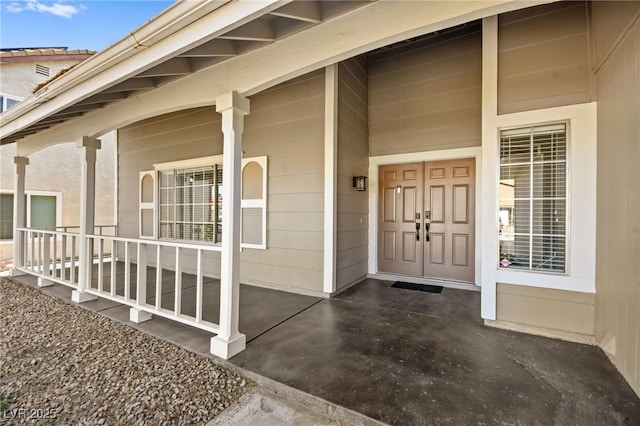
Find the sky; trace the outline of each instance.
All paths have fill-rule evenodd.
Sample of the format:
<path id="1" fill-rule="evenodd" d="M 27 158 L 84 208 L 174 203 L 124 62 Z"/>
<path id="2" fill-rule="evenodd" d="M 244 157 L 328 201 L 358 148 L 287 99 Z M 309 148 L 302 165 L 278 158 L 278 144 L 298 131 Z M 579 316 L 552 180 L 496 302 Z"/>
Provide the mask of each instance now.
<path id="1" fill-rule="evenodd" d="M 0 48 L 36 47 L 67 47 L 71 49 L 86 49 L 101 51 L 130 33 L 171 5 L 175 1 L 158 0 L 22 0 L 0 0 Z"/>

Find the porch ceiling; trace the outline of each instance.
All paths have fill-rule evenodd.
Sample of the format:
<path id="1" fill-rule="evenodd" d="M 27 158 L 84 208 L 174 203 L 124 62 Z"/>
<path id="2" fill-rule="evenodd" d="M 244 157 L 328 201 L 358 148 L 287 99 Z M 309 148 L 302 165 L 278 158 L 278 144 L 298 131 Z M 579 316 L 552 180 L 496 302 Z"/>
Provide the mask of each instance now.
<path id="1" fill-rule="evenodd" d="M 231 22 L 224 30 L 203 39 L 195 45 L 188 45 L 176 51 L 159 62 L 143 63 L 126 78 L 107 81 L 99 90 L 92 92 L 82 92 L 71 98 L 58 108 L 43 115 L 38 116 L 26 124 L 7 131 L 3 128 L 0 134 L 0 144 L 12 143 L 62 123 L 75 119 L 93 111 L 136 96 L 240 55 L 253 51 L 372 2 L 372 0 L 357 0 L 335 1 L 309 0 L 299 1 L 275 2 L 273 7 L 264 9 L 247 19 Z M 45 104 L 59 94 L 57 93 L 46 94 L 51 89 L 49 84 L 22 103 L 33 108 Z M 18 104 L 13 111 L 3 115 L 0 126 L 11 120 L 13 113 L 19 113 L 22 105 Z M 77 76 L 70 72 L 59 78 L 61 84 L 66 79 L 70 82 Z M 227 1 L 215 3 L 215 8 L 207 13 L 216 13 Z M 99 61 L 100 56 L 106 56 L 111 48 L 96 55 L 94 60 Z M 144 44 L 135 47 L 146 48 Z M 135 37 L 133 32 L 129 37 Z"/>

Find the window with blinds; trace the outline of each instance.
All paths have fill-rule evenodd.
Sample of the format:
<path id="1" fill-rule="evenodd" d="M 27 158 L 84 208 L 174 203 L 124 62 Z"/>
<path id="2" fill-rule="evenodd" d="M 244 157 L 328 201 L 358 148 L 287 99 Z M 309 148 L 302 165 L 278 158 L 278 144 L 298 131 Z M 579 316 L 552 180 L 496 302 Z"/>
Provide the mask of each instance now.
<path id="1" fill-rule="evenodd" d="M 212 242 L 217 243 L 221 241 L 222 237 L 221 211 L 222 207 L 222 165 L 209 166 L 184 169 L 167 170 L 159 172 L 159 189 L 160 237 L 169 239 Z"/>
<path id="2" fill-rule="evenodd" d="M 567 207 L 567 145 L 566 124 L 562 123 L 501 131 L 500 141 L 499 227 L 500 268 L 504 268 L 561 273 L 566 273 Z"/>

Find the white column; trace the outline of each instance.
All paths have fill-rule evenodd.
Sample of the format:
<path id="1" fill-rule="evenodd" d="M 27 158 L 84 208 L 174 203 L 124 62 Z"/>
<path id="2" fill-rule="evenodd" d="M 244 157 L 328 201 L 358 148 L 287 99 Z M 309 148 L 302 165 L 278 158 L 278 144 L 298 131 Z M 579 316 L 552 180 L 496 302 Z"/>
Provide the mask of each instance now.
<path id="1" fill-rule="evenodd" d="M 219 334 L 211 339 L 210 353 L 225 359 L 229 359 L 246 348 L 246 336 L 238 331 L 239 315 L 239 284 L 240 226 L 242 137 L 244 115 L 249 114 L 249 100 L 232 91 L 216 98 L 216 109 L 222 116 L 222 129 L 224 137 L 223 147 L 222 238 L 221 269 Z"/>
<path id="2" fill-rule="evenodd" d="M 483 19 L 482 61 L 482 166 L 481 187 L 483 204 L 477 208 L 481 209 L 482 221 L 481 234 L 475 237 L 482 241 L 481 257 L 481 318 L 492 320 L 496 320 L 496 279 L 498 244 L 497 223 L 498 213 L 497 209 L 498 197 L 497 191 L 498 185 L 497 179 L 498 167 L 497 101 L 498 81 L 498 33 L 497 16 L 492 16 Z"/>
<path id="3" fill-rule="evenodd" d="M 87 242 L 86 235 L 94 233 L 95 203 L 95 172 L 96 152 L 101 146 L 100 140 L 84 136 L 77 143 L 77 147 L 83 151 L 83 160 L 81 166 L 80 219 L 79 244 L 79 267 L 78 288 L 72 292 L 72 300 L 77 303 L 81 303 L 91 300 L 96 300 L 95 296 L 86 293 L 86 289 L 90 287 L 92 274 L 91 273 L 93 252 L 92 254 L 92 248 Z"/>
<path id="4" fill-rule="evenodd" d="M 338 131 L 338 64 L 333 64 L 325 68 L 325 143 L 324 170 L 324 268 L 323 291 L 329 294 L 336 292 L 336 269 L 337 211 L 337 153 Z"/>
<path id="5" fill-rule="evenodd" d="M 25 266 L 24 250 L 25 239 L 19 233 L 17 229 L 26 226 L 26 206 L 25 187 L 26 167 L 29 163 L 29 158 L 16 156 L 14 159 L 15 169 L 13 207 L 13 267 L 11 271 L 11 276 L 17 276 L 25 274 L 15 268 Z"/>

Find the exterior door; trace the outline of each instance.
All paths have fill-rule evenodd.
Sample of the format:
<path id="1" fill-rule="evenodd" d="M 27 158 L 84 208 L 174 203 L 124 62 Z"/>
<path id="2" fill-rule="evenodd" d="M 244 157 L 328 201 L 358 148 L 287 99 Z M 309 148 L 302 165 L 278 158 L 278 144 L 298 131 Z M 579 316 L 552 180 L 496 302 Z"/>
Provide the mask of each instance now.
<path id="1" fill-rule="evenodd" d="M 380 166 L 378 259 L 379 271 L 428 278 L 475 282 L 475 159 L 464 159 L 433 162 Z"/>
<path id="2" fill-rule="evenodd" d="M 379 173 L 380 182 L 379 189 L 379 233 L 378 262 L 380 271 L 409 275 L 422 275 L 423 267 L 422 222 L 415 216 L 421 214 L 423 203 L 423 163 L 412 163 L 408 164 L 380 166 Z"/>
<path id="3" fill-rule="evenodd" d="M 475 159 L 466 159 L 425 163 L 424 209 L 425 223 L 424 277 L 446 279 L 471 282 L 475 280 Z"/>

